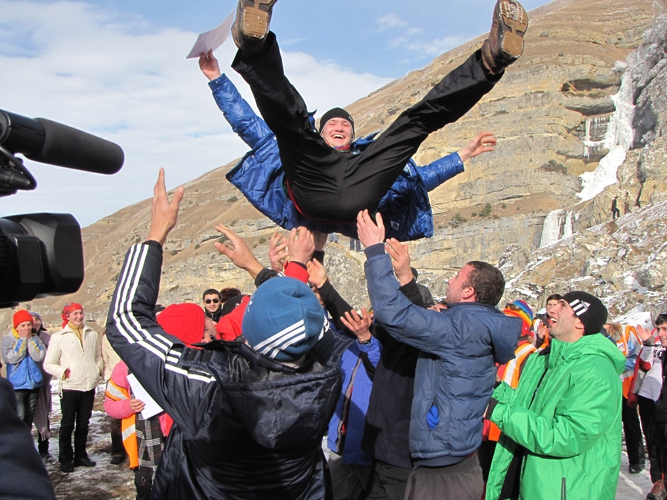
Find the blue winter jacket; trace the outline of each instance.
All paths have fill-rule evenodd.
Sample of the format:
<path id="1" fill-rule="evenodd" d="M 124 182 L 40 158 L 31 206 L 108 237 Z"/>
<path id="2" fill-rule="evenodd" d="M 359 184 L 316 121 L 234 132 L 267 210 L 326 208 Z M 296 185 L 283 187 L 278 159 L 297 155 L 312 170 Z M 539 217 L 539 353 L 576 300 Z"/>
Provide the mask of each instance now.
<path id="1" fill-rule="evenodd" d="M 38 352 L 43 360 L 45 352 L 44 346 L 39 339 L 35 342 L 35 337 L 14 339 L 10 333 L 6 342 L 3 338 L 3 346 L 8 343 L 10 338 L 15 341 L 14 345 L 10 351 L 6 353 L 4 357 L 6 362 L 7 378 L 12 384 L 15 390 L 32 390 L 42 386 L 43 382 L 43 376 L 39 364 L 33 360 L 31 356 L 28 352 L 28 342 L 34 342 L 31 348 Z M 9 356 L 14 356 L 18 360 L 14 363 L 10 362 Z"/>
<path id="2" fill-rule="evenodd" d="M 365 265 L 369 294 L 375 313 L 375 319 L 397 340 L 421 350 L 416 369 L 410 427 L 410 448 L 413 459 L 425 465 L 440 466 L 456 463 L 479 448 L 482 438 L 482 419 L 495 383 L 496 363 L 503 364 L 513 358 L 521 330 L 520 318 L 506 316 L 495 307 L 477 303 L 454 303 L 447 311 L 439 312 L 427 310 L 414 305 L 399 292 L 399 284 L 394 275 L 390 257 L 384 253 L 384 246 L 379 244 L 365 249 L 368 259 Z"/>
<path id="3" fill-rule="evenodd" d="M 242 192 L 252 205 L 278 225 L 286 229 L 304 226 L 312 230 L 324 233 L 338 233 L 351 237 L 357 238 L 356 224 L 322 224 L 311 220 L 300 214 L 283 188 L 284 173 L 275 136 L 261 117 L 257 115 L 239 93 L 231 81 L 224 74 L 209 83 L 217 104 L 232 128 L 251 149 L 237 165 L 227 173 L 227 179 Z M 394 237 L 403 242 L 433 236 L 433 217 L 427 193 L 465 169 L 458 153 L 453 153 L 428 165 L 419 167 L 411 159 L 380 203 L 377 210 L 382 214 L 388 237 Z M 360 153 L 371 143 L 376 133 L 352 142 L 352 154 Z"/>
<path id="4" fill-rule="evenodd" d="M 357 340 L 344 352 L 339 366 L 343 379 L 342 391 L 333 416 L 328 426 L 328 448 L 343 457 L 343 462 L 347 464 L 372 465 L 372 457 L 363 451 L 361 446 L 365 425 L 365 419 L 369 404 L 372 383 L 360 355 L 364 351 L 372 365 L 376 366 L 379 360 L 381 351 L 381 345 L 375 337 L 371 337 L 370 344 L 360 344 Z M 347 417 L 344 432 L 341 426 L 341 419 L 345 414 Z"/>

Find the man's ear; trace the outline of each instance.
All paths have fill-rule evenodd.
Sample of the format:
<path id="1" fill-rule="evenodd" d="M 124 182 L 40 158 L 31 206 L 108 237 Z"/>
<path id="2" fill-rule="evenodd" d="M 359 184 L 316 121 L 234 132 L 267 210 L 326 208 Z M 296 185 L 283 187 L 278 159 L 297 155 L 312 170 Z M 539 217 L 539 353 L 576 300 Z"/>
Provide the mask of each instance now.
<path id="1" fill-rule="evenodd" d="M 584 325 L 579 318 L 575 315 L 576 319 L 574 326 L 574 327 L 576 330 L 580 330 L 582 331 L 578 333 L 581 333 L 583 335 L 585 335 L 585 327 Z"/>
<path id="2" fill-rule="evenodd" d="M 475 299 L 476 295 L 476 292 L 474 288 L 475 287 L 469 286 L 463 288 L 462 292 L 461 297 L 464 300 Z"/>

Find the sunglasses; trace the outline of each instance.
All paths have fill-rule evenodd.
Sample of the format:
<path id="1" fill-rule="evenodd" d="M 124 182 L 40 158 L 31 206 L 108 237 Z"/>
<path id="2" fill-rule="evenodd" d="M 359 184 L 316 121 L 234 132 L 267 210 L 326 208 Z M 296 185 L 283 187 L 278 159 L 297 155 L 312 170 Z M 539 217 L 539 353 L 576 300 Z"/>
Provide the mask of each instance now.
<path id="1" fill-rule="evenodd" d="M 216 304 L 220 302 L 220 300 L 216 298 L 212 299 L 206 299 L 205 302 L 207 304 L 213 303 Z"/>

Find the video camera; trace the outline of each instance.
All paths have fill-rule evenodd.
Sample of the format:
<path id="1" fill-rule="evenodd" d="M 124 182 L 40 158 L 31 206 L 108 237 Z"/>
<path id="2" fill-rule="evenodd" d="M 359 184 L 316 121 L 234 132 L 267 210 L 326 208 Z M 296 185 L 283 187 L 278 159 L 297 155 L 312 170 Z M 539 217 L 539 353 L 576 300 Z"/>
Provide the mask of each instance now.
<path id="1" fill-rule="evenodd" d="M 79 289 L 84 277 L 83 247 L 80 226 L 71 214 L 38 213 L 18 215 L 0 218 L 0 308 L 16 306 L 20 301 L 31 300 L 36 297 L 74 293 Z M 41 118 L 33 119 L 0 110 L 0 196 L 10 196 L 21 190 L 33 190 L 38 186 L 36 181 L 16 154 L 21 154 L 30 160 L 85 171 L 111 175 L 119 171 L 124 162 L 124 151 L 116 144 L 65 125 Z"/>

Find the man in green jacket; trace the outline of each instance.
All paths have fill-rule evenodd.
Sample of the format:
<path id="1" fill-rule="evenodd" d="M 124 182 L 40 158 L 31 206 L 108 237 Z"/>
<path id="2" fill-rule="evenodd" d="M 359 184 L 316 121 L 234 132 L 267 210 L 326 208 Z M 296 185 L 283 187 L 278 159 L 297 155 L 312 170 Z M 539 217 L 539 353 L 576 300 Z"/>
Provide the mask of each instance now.
<path id="1" fill-rule="evenodd" d="M 517 390 L 504 383 L 495 390 L 489 410 L 492 420 L 502 432 L 490 471 L 486 495 L 487 500 L 521 499 L 526 500 L 571 500 L 584 499 L 611 500 L 615 498 L 621 458 L 621 385 L 619 376 L 624 370 L 625 358 L 615 345 L 599 333 L 607 317 L 607 310 L 599 299 L 585 292 L 575 291 L 564 295 L 549 317 L 552 342 L 548 349 L 529 357 Z"/>

